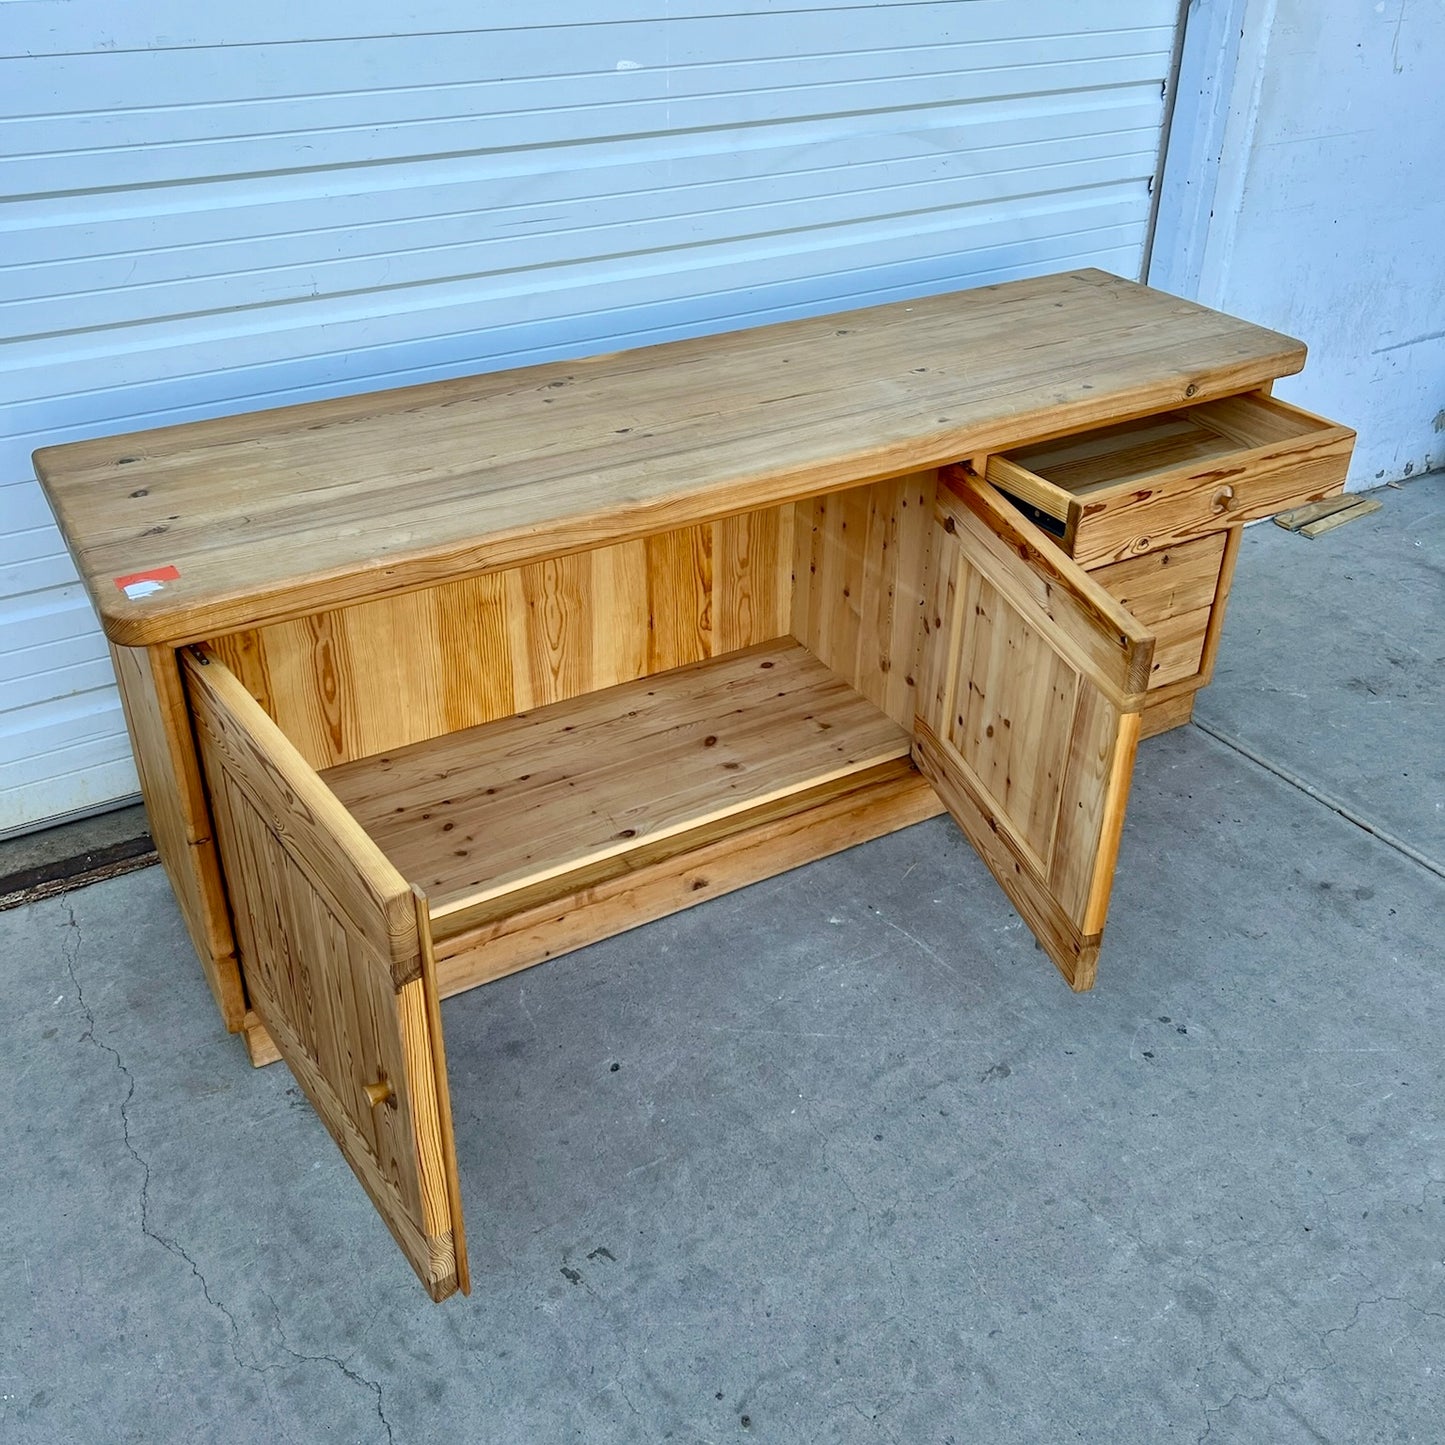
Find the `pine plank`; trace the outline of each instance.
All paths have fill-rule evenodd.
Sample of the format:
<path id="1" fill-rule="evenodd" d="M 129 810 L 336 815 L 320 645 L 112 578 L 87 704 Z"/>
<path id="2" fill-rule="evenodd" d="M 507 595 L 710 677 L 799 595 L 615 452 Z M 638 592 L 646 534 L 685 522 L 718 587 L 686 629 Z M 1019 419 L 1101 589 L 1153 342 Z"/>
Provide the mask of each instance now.
<path id="1" fill-rule="evenodd" d="M 1238 452 L 1241 443 L 1207 426 L 1195 410 L 1135 421 L 1036 446 L 1012 451 L 1008 459 L 1016 466 L 1027 469 L 1074 496 L 1083 497 L 1118 486 L 1128 486 L 1159 473 L 1186 467 L 1194 471 L 1198 465 Z"/>
<path id="2" fill-rule="evenodd" d="M 184 659 L 200 741 L 215 797 L 217 774 L 223 774 L 275 834 L 285 840 L 289 861 L 377 953 L 391 962 L 398 986 L 415 975 L 419 967 L 409 885 L 225 667 L 211 655 L 199 649 Z M 229 871 L 233 908 L 235 887 Z M 227 829 L 218 829 L 223 842 Z"/>
<path id="3" fill-rule="evenodd" d="M 923 775 L 928 778 L 958 825 L 1067 982 L 1076 991 L 1087 991 L 1095 982 L 1102 934 L 1085 935 L 1045 886 L 1040 886 L 1033 859 L 1022 855 L 1016 838 L 999 820 L 979 794 L 964 782 L 954 761 L 943 752 L 941 743 L 926 722 L 920 720 L 914 757 Z"/>
<path id="4" fill-rule="evenodd" d="M 212 820 L 191 733 L 191 725 L 176 653 L 168 648 L 134 649 L 111 645 L 110 649 L 152 837 L 175 894 L 186 927 L 226 1027 L 234 1033 L 243 1027 L 246 1004 Z"/>
<path id="5" fill-rule="evenodd" d="M 944 807 L 936 792 L 905 757 L 713 823 L 559 880 L 564 887 L 511 896 L 507 910 L 437 943 L 442 994 L 462 991 L 817 859 L 940 814 Z"/>
<path id="6" fill-rule="evenodd" d="M 1281 512 L 1274 517 L 1275 524 L 1291 532 L 1297 531 L 1306 525 L 1356 505 L 1359 500 L 1358 496 L 1342 494 Z"/>
<path id="7" fill-rule="evenodd" d="M 417 1092 L 424 1096 L 428 1094 L 439 1125 L 434 1149 L 429 1140 L 421 1151 L 424 1189 L 435 1190 L 439 1182 L 446 1195 L 446 1211 L 434 1208 L 436 1220 L 434 1237 L 444 1239 L 450 1231 L 453 1263 L 460 1292 L 470 1295 L 471 1283 L 455 1143 L 451 1100 L 440 1011 L 441 992 L 426 896 L 414 887 L 413 892 L 419 938 L 423 955 L 422 981 L 425 1016 L 420 1022 L 403 1018 L 411 1032 L 408 1042 L 418 1079 Z M 433 1273 L 440 1273 L 447 1266 L 444 1252 L 434 1249 Z M 420 1072 L 430 1064 L 430 1080 L 420 1080 Z"/>
<path id="8" fill-rule="evenodd" d="M 936 472 L 922 472 L 802 502 L 794 507 L 791 622 L 793 635 L 842 678 L 906 728 L 917 712 L 917 657 L 932 534 Z"/>
<path id="9" fill-rule="evenodd" d="M 498 899 L 781 798 L 908 754 L 910 734 L 832 673 L 799 644 L 788 638 L 328 770 L 322 779 L 398 869 L 426 890 L 437 937 L 451 936 Z"/>
<path id="10" fill-rule="evenodd" d="M 1226 546 L 1226 532 L 1222 532 L 1096 569 L 1090 574 L 1140 622 L 1155 634 L 1156 642 L 1149 684 L 1151 690 L 1200 674 L 1208 626 L 1213 612 Z"/>
<path id="11" fill-rule="evenodd" d="M 1141 716 L 1139 740 L 1143 740 L 1184 725 L 1191 720 L 1195 697 L 1198 689 L 1191 688 L 1185 692 L 1171 696 L 1167 695 L 1150 699 Z"/>
<path id="12" fill-rule="evenodd" d="M 260 1068 L 281 1060 L 281 1055 L 259 1015 L 251 1008 L 245 1012 L 242 1032 L 249 1060 L 253 1067 Z"/>
<path id="13" fill-rule="evenodd" d="M 939 494 L 939 511 L 948 531 L 939 542 L 928 615 L 927 679 L 916 725 L 913 758 L 1061 971 L 1076 990 L 1092 986 L 1120 837 L 1154 640 L 1139 621 L 985 483 L 967 475 Z"/>
<path id="14" fill-rule="evenodd" d="M 254 1062 L 271 1046 L 283 1057 L 434 1300 L 468 1284 L 439 1019 L 435 967 L 426 908 L 225 667 L 210 657 L 188 654 L 185 661 L 233 910 L 247 990 L 258 1025 L 245 1028 Z"/>
<path id="15" fill-rule="evenodd" d="M 754 511 L 584 553 L 577 553 L 218 637 L 208 643 L 314 768 L 320 769 L 481 724 L 778 637 L 789 631 L 792 508 Z"/>
<path id="16" fill-rule="evenodd" d="M 672 529 L 912 471 L 1260 386 L 1303 366 L 1304 348 L 1291 339 L 1097 271 L 1083 270 L 615 354 L 41 449 L 35 465 L 109 636 L 120 644 L 179 643 Z M 180 572 L 159 591 L 130 600 L 113 579 L 165 565 Z"/>
<path id="17" fill-rule="evenodd" d="M 937 513 L 945 534 L 968 537 L 968 549 L 979 554 L 980 570 L 1013 610 L 1051 638 L 1055 646 L 1080 671 L 1113 696 L 1123 711 L 1134 707 L 1146 687 L 1152 664 L 1153 637 L 1096 581 L 1062 553 L 1052 540 L 987 485 L 974 477 L 950 468 L 938 494 Z M 936 614 L 931 620 L 936 630 L 943 622 Z"/>
<path id="18" fill-rule="evenodd" d="M 1123 559 L 1278 512 L 1281 508 L 1336 492 L 1343 486 L 1354 441 L 1354 432 L 1259 393 L 1205 402 L 1184 410 L 1119 423 L 1088 432 L 1019 448 L 988 460 L 988 479 L 1067 525 L 1067 551 L 1087 567 Z"/>
<path id="19" fill-rule="evenodd" d="M 907 759 L 898 759 L 725 819 L 632 853 L 609 859 L 548 886 L 509 895 L 495 915 L 436 943 L 438 993 L 446 998 L 589 944 L 942 813 L 945 808 L 937 793 Z M 252 1064 L 261 1067 L 281 1058 L 259 1017 L 248 1013 L 245 1036 Z"/>
<path id="20" fill-rule="evenodd" d="M 1298 529 L 1300 534 L 1312 540 L 1347 523 L 1381 510 L 1383 504 L 1377 499 L 1370 498 L 1357 501 L 1354 505 L 1335 512 L 1326 517 L 1309 522 Z"/>

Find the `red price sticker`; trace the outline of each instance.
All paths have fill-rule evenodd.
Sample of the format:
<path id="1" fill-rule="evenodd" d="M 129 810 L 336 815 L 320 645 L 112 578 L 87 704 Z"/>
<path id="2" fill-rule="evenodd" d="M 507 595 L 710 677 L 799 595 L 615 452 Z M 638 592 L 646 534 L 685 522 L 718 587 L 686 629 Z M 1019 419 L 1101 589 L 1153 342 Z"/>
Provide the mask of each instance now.
<path id="1" fill-rule="evenodd" d="M 114 578 L 115 585 L 131 600 L 141 599 L 163 590 L 165 583 L 179 579 L 180 573 L 173 564 Z"/>

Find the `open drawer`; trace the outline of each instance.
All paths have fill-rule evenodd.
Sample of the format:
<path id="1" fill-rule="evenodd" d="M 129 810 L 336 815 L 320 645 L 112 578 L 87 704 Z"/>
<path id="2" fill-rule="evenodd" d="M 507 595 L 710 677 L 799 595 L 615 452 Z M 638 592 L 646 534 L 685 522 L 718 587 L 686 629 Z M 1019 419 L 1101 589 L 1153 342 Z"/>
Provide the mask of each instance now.
<path id="1" fill-rule="evenodd" d="M 1011 450 L 988 458 L 985 477 L 999 489 L 1033 509 L 1037 519 L 1057 535 L 1063 550 L 1087 567 L 1116 561 L 1337 493 L 1344 485 L 1355 433 L 1257 391 Z"/>

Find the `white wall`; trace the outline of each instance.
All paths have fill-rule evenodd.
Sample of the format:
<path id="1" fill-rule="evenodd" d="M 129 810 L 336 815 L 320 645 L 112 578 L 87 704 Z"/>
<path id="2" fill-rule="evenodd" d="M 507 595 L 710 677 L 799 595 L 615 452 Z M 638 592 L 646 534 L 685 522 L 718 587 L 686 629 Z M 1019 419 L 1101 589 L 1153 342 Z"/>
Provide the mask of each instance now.
<path id="1" fill-rule="evenodd" d="M 1279 396 L 1357 427 L 1360 433 L 1349 485 L 1354 489 L 1445 465 L 1445 0 L 1194 0 L 1188 7 L 1180 84 L 1150 271 L 1151 283 L 1297 336 L 1311 349 L 1304 375 L 1279 383 Z"/>

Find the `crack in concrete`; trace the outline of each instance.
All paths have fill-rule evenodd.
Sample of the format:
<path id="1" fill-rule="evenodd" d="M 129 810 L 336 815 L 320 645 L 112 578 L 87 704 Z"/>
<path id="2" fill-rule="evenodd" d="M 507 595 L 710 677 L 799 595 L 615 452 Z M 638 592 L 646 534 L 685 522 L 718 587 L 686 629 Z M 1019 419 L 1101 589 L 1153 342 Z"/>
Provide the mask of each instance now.
<path id="1" fill-rule="evenodd" d="M 800 1102 L 802 1121 L 818 1140 L 821 1159 L 861 1213 L 865 1223 L 865 1237 L 876 1258 L 878 1225 L 871 1207 L 861 1198 L 848 1175 L 831 1153 L 838 1136 L 825 1130 L 818 1121 L 814 1108 L 814 1100 L 799 1088 L 796 1076 L 784 1066 L 781 1071 L 788 1079 Z M 875 1327 L 880 1331 L 895 1322 L 902 1312 L 905 1293 L 898 1276 L 896 1263 L 891 1252 L 883 1251 L 883 1257 L 893 1291 L 894 1309 Z"/>
<path id="2" fill-rule="evenodd" d="M 312 1363 L 328 1363 L 335 1366 L 348 1379 L 374 1393 L 376 1414 L 386 1433 L 386 1440 L 394 1443 L 393 1427 L 384 1413 L 384 1398 L 381 1383 L 359 1373 L 339 1357 L 328 1354 L 308 1354 L 295 1350 L 289 1345 L 275 1299 L 268 1293 L 266 1297 L 271 1307 L 282 1348 L 295 1360 Z M 262 1370 L 278 1368 L 277 1364 L 258 1367 Z"/>
<path id="3" fill-rule="evenodd" d="M 633 1416 L 640 1420 L 644 1418 L 621 1381 L 620 1376 L 612 1381 L 612 1386 L 616 1388 L 621 1397 Z"/>
<path id="4" fill-rule="evenodd" d="M 1247 1395 L 1241 1391 L 1236 1391 L 1221 1405 L 1212 1408 L 1204 1405 L 1205 1428 L 1197 1438 L 1196 1445 L 1201 1445 L 1212 1435 L 1215 1417 L 1225 1412 L 1237 1403 L 1252 1404 L 1265 1403 L 1276 1389 L 1287 1385 L 1296 1386 L 1312 1376 L 1326 1372 L 1324 1366 L 1308 1370 L 1297 1376 L 1291 1377 L 1281 1376 L 1271 1382 L 1261 1394 Z M 1289 1411 L 1321 1445 L 1329 1445 L 1329 1441 L 1295 1410 Z"/>
<path id="5" fill-rule="evenodd" d="M 902 936 L 910 942 L 928 959 L 944 972 L 955 984 L 960 979 L 957 970 L 932 947 L 907 929 L 889 919 L 879 909 L 873 908 L 872 913 L 876 921 Z"/>
<path id="6" fill-rule="evenodd" d="M 899 1445 L 899 1436 L 882 1416 L 897 1402 L 898 1396 L 894 1395 L 871 1414 L 855 1400 L 849 1399 L 842 1403 L 851 1408 L 858 1416 L 885 1436 L 890 1445 Z"/>
<path id="7" fill-rule="evenodd" d="M 1327 1373 L 1332 1366 L 1320 1365 L 1293 1375 L 1282 1375 L 1271 1381 L 1263 1392 L 1251 1395 L 1237 1390 L 1219 1406 L 1202 1406 L 1206 1428 L 1197 1436 L 1196 1445 L 1201 1445 L 1212 1436 L 1215 1418 L 1237 1404 L 1260 1404 L 1270 1399 L 1276 1389 L 1283 1387 L 1297 1387 L 1315 1376 Z M 1361 1312 L 1366 1308 L 1385 1303 L 1399 1304 L 1416 1314 L 1430 1318 L 1445 1319 L 1445 1312 L 1426 1309 L 1401 1296 L 1381 1294 L 1357 1302 L 1350 1319 L 1344 1324 L 1326 1329 L 1320 1336 L 1321 1345 L 1332 1336 L 1346 1334 L 1359 1323 Z M 1325 1440 L 1298 1411 L 1287 1406 L 1292 1414 L 1316 1439 Z M 1212 1359 L 1196 1370 L 1196 1377 L 1205 1374 L 1217 1361 Z"/>
<path id="8" fill-rule="evenodd" d="M 1399 1304 L 1414 1313 L 1427 1318 L 1445 1319 L 1445 1312 L 1430 1310 L 1415 1304 L 1407 1298 L 1389 1294 L 1382 1294 L 1374 1297 L 1358 1301 L 1349 1321 L 1343 1325 L 1333 1327 L 1323 1332 L 1320 1338 L 1322 1343 L 1333 1335 L 1347 1333 L 1358 1323 L 1361 1311 L 1366 1308 L 1386 1303 Z"/>
<path id="9" fill-rule="evenodd" d="M 112 1058 L 116 1068 L 126 1081 L 126 1092 L 119 1105 L 123 1142 L 127 1151 L 142 1173 L 139 1203 L 141 1233 L 187 1264 L 200 1284 L 206 1301 L 228 1319 L 232 1334 L 232 1352 L 237 1364 L 245 1366 L 238 1352 L 239 1329 L 236 1321 L 224 1304 L 212 1295 L 208 1282 L 196 1262 L 178 1242 L 157 1232 L 150 1223 L 149 1191 L 151 1179 L 151 1167 L 135 1146 L 131 1133 L 129 1110 L 135 1094 L 135 1080 L 118 1050 L 96 1036 L 96 1016 L 85 998 L 77 967 L 83 943 L 80 927 L 72 905 L 67 905 L 66 936 L 62 943 L 62 955 L 87 1027 L 80 1040 L 91 1044 Z"/>
<path id="10" fill-rule="evenodd" d="M 213 1294 L 208 1280 L 193 1257 L 176 1239 L 162 1235 L 151 1225 L 149 1193 L 152 1172 L 149 1162 L 137 1149 L 132 1138 L 129 1111 L 136 1092 L 135 1079 L 117 1048 L 97 1037 L 95 1014 L 85 997 L 77 967 L 83 944 L 81 930 L 72 905 L 67 903 L 67 918 L 61 954 L 87 1027 L 79 1038 L 110 1056 L 127 1087 L 119 1106 L 123 1144 L 142 1174 L 139 1201 L 140 1228 L 143 1235 L 186 1264 L 201 1287 L 204 1300 L 224 1317 L 230 1329 L 230 1348 L 236 1367 L 261 1376 L 280 1365 L 261 1365 L 245 1359 L 241 1354 L 239 1324 L 227 1305 Z M 362 1376 L 334 1356 L 304 1356 L 288 1347 L 274 1301 L 267 1297 L 276 1313 L 277 1329 L 287 1353 L 297 1359 L 333 1363 L 349 1379 L 375 1392 L 377 1415 L 385 1429 L 388 1442 L 394 1442 L 393 1430 L 383 1411 L 381 1385 Z"/>

